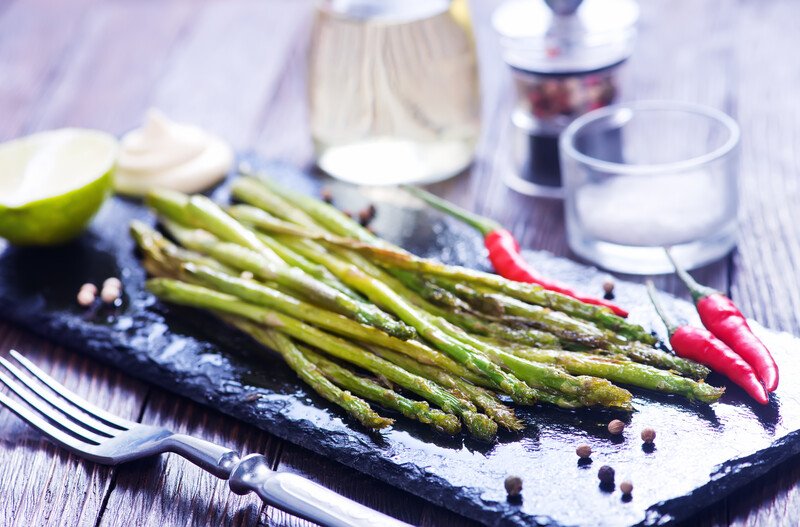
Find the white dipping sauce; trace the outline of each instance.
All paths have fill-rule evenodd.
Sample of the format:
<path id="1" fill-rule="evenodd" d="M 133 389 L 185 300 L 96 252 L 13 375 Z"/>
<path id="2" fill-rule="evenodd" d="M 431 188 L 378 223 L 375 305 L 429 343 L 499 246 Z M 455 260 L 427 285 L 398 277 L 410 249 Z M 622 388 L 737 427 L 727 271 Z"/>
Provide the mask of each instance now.
<path id="1" fill-rule="evenodd" d="M 232 167 L 234 159 L 233 149 L 224 140 L 197 127 L 173 122 L 157 110 L 151 109 L 147 115 L 143 126 L 126 134 L 122 139 L 115 177 L 115 190 L 122 194 L 141 196 L 154 188 L 166 188 L 188 193 L 199 192 L 211 186 L 225 177 Z"/>

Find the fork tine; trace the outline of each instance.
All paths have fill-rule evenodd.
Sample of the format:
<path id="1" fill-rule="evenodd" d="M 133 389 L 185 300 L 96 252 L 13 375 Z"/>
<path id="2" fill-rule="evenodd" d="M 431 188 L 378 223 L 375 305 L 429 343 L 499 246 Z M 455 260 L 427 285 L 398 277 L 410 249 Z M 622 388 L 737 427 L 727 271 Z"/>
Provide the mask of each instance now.
<path id="1" fill-rule="evenodd" d="M 0 357 L 0 365 L 4 366 L 12 375 L 30 390 L 67 416 L 92 431 L 110 437 L 115 435 L 121 431 L 108 426 L 99 421 L 89 418 L 88 415 L 78 411 L 78 407 L 72 405 L 57 396 L 47 388 L 36 384 L 29 376 L 23 373 L 15 366 L 3 357 Z"/>
<path id="2" fill-rule="evenodd" d="M 60 445 L 78 454 L 87 455 L 92 455 L 94 449 L 93 445 L 84 442 L 74 437 L 69 435 L 52 425 L 35 413 L 9 397 L 6 394 L 0 393 L 0 404 L 6 407 L 23 420 Z"/>
<path id="3" fill-rule="evenodd" d="M 68 419 L 60 418 L 60 414 L 53 408 L 41 403 L 43 400 L 33 393 L 24 389 L 4 373 L 0 371 L 0 381 L 8 387 L 29 405 L 49 420 L 57 424 L 62 428 L 88 443 L 99 444 L 104 438 L 84 428 L 78 426 Z"/>
<path id="4" fill-rule="evenodd" d="M 65 387 L 43 371 L 17 351 L 12 349 L 9 354 L 22 366 L 60 396 L 99 420 L 107 424 L 126 431 L 136 425 L 134 422 L 121 418 L 102 409 L 87 401 Z"/>

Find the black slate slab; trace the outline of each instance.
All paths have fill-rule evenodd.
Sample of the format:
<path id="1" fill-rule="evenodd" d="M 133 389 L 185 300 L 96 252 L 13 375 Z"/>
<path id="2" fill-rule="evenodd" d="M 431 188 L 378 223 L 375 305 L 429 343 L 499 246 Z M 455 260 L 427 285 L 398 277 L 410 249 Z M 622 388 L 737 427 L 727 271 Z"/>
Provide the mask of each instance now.
<path id="1" fill-rule="evenodd" d="M 754 326 L 774 353 L 784 380 L 767 408 L 749 403 L 739 388 L 730 385 L 720 404 L 694 407 L 678 398 L 635 392 L 636 413 L 623 417 L 599 411 L 569 412 L 540 407 L 518 409 L 528 428 L 521 435 L 504 434 L 490 446 L 463 437 L 446 439 L 400 416 L 392 429 L 370 434 L 306 388 L 276 356 L 195 311 L 164 306 L 143 290 L 144 274 L 135 257 L 126 226 L 133 217 L 153 221 L 138 203 L 115 198 L 105 206 L 86 235 L 68 246 L 49 249 L 5 249 L 0 255 L 0 316 L 139 377 L 265 429 L 272 433 L 488 525 L 518 526 L 536 524 L 617 526 L 666 524 L 689 515 L 800 451 L 800 384 L 800 365 L 793 357 L 800 349 L 800 340 Z M 337 184 L 334 192 L 339 206 L 356 210 L 372 200 L 379 205 L 375 227 L 382 235 L 418 253 L 481 268 L 482 242 L 473 232 L 432 212 L 412 208 L 416 205 L 394 189 L 366 189 L 361 193 Z M 595 270 L 543 252 L 526 254 L 544 273 L 573 283 L 585 292 L 598 293 L 605 275 Z M 82 282 L 100 282 L 108 276 L 121 276 L 126 286 L 122 307 L 84 311 L 75 304 L 75 295 Z M 616 292 L 619 303 L 632 309 L 631 319 L 659 330 L 641 285 L 618 282 Z M 619 490 L 608 492 L 598 488 L 597 469 L 605 463 L 616 468 L 617 480 L 632 479 L 635 488 L 631 501 L 622 501 Z M 281 179 L 299 190 L 318 192 L 318 180 L 290 169 L 275 168 Z M 507 503 L 502 481 L 510 472 L 524 477 L 523 500 L 518 503 Z M 621 417 L 629 423 L 622 439 L 609 436 L 604 427 L 612 417 Z M 578 443 L 589 443 L 594 451 L 592 464 L 579 464 L 573 450 Z M 658 431 L 655 449 L 643 449 L 638 432 L 648 425 Z M 665 296 L 670 309 L 690 320 L 695 316 L 690 304 Z M 214 197 L 225 199 L 225 186 L 215 190 Z"/>

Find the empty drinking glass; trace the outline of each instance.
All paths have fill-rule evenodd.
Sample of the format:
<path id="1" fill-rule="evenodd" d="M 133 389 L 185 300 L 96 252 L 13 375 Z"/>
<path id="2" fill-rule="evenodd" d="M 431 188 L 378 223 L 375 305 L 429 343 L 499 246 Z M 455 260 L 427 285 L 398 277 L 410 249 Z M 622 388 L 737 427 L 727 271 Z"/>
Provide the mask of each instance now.
<path id="1" fill-rule="evenodd" d="M 672 268 L 662 248 L 668 245 L 676 257 L 688 267 L 698 267 L 721 257 L 734 248 L 738 201 L 736 148 L 739 140 L 739 128 L 733 119 L 721 112 L 704 106 L 674 102 L 639 102 L 611 106 L 591 112 L 577 119 L 565 130 L 560 140 L 561 163 L 564 180 L 566 225 L 569 245 L 575 253 L 610 270 L 639 274 L 670 272 Z"/>

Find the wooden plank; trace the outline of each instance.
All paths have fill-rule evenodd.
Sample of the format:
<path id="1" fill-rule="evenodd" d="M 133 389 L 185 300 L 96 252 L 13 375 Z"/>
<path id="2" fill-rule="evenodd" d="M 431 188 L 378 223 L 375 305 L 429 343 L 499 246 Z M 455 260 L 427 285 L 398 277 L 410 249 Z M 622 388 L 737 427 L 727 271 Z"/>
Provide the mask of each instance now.
<path id="1" fill-rule="evenodd" d="M 172 52 L 169 62 L 159 80 L 151 104 L 176 119 L 198 124 L 223 136 L 238 149 L 251 148 L 262 121 L 262 112 L 276 107 L 279 101 L 271 100 L 284 74 L 292 48 L 304 40 L 312 4 L 308 0 L 289 2 L 264 2 L 260 0 L 236 0 L 212 3 L 200 12 L 180 43 Z M 283 132 L 296 127 L 294 121 L 288 126 L 279 127 Z M 302 130 L 302 122 L 297 129 Z"/>
<path id="2" fill-rule="evenodd" d="M 798 228 L 800 189 L 797 182 L 798 162 L 797 149 L 800 112 L 792 85 L 800 78 L 798 68 L 787 67 L 785 51 L 792 49 L 797 33 L 798 6 L 796 2 L 784 1 L 768 3 L 744 2 L 739 12 L 739 23 L 730 29 L 737 33 L 738 83 L 738 116 L 744 132 L 741 151 L 741 234 L 732 291 L 746 314 L 754 316 L 770 327 L 795 332 L 800 331 L 800 280 L 796 265 L 800 255 Z"/>
<path id="3" fill-rule="evenodd" d="M 743 132 L 741 154 L 741 185 L 740 238 L 731 289 L 733 297 L 745 313 L 773 328 L 800 334 L 800 280 L 796 265 L 800 252 L 798 233 L 800 197 L 797 175 L 800 164 L 797 153 L 800 112 L 792 86 L 800 77 L 798 68 L 787 67 L 789 50 L 794 48 L 800 6 L 796 2 L 784 1 L 766 3 L 745 1 L 739 3 L 737 21 L 729 27 L 728 32 L 736 35 L 737 74 L 735 84 L 738 92 L 737 113 Z M 800 494 L 797 489 L 800 481 L 800 460 L 796 459 L 729 498 L 731 525 L 800 525 Z"/>
<path id="4" fill-rule="evenodd" d="M 62 64 L 49 89 L 28 112 L 26 131 L 30 131 L 67 126 L 81 126 L 102 129 L 118 135 L 138 125 L 153 96 L 153 85 L 163 74 L 173 47 L 202 7 L 203 2 L 150 2 L 116 1 L 102 3 L 94 8 L 79 32 L 81 36 L 70 56 L 63 59 Z M 42 39 L 47 40 L 47 35 L 38 35 Z"/>
<path id="5" fill-rule="evenodd" d="M 267 103 L 259 116 L 259 132 L 250 147 L 266 159 L 276 159 L 299 166 L 313 166 L 313 149 L 310 134 L 307 95 L 307 55 L 313 19 L 313 2 L 304 0 L 293 3 L 298 10 L 296 18 L 292 18 L 293 26 L 290 46 L 283 62 L 281 78 Z"/>
<path id="6" fill-rule="evenodd" d="M 120 467 L 115 486 L 109 497 L 99 525 L 111 527 L 115 526 L 214 525 L 253 525 L 257 523 L 263 503 L 254 494 L 239 496 L 230 492 L 227 482 L 219 479 L 176 455 L 168 454 L 157 459 L 145 460 Z M 280 442 L 261 431 L 183 398 L 153 388 L 142 422 L 166 427 L 174 431 L 205 439 L 244 453 L 262 453 L 274 463 Z"/>
<path id="7" fill-rule="evenodd" d="M 0 482 L 0 523 L 7 526 L 54 525 L 94 525 L 103 505 L 103 500 L 112 485 L 115 469 L 85 462 L 48 442 L 38 433 L 5 408 L 0 408 L 0 428 L 2 435 Z M 137 419 L 147 390 L 146 385 L 72 351 L 67 351 L 0 322 L 0 354 L 7 356 L 9 349 L 17 349 L 55 378 L 80 395 L 95 401 L 108 410 L 129 419 Z M 9 390 L 3 386 L 3 394 Z"/>
<path id="8" fill-rule="evenodd" d="M 63 69 L 63 61 L 71 56 L 74 46 L 80 42 L 81 28 L 87 11 L 96 0 L 77 0 L 66 2 L 55 0 L 27 0 L 23 2 L 0 2 L 0 116 L 0 142 L 15 137 L 25 130 L 31 113 L 42 101 L 43 95 Z"/>

